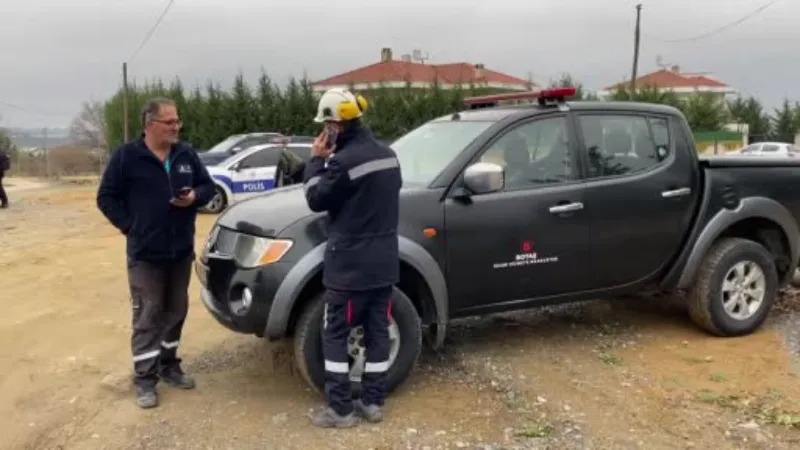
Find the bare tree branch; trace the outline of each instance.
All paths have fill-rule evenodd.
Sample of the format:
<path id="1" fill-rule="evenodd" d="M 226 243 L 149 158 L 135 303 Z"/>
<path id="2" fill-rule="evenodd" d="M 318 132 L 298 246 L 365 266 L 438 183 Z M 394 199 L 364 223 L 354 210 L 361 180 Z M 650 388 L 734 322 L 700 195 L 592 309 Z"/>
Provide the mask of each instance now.
<path id="1" fill-rule="evenodd" d="M 75 144 L 92 148 L 106 148 L 106 128 L 103 103 L 98 101 L 83 102 L 82 111 L 74 118 L 70 126 L 69 133 L 71 141 Z"/>

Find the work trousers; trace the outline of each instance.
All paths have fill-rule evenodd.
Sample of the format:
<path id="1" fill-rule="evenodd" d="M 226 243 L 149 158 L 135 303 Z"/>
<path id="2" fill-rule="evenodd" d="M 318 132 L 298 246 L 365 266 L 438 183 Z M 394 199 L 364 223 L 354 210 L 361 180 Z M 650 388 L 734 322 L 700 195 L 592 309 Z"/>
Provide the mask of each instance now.
<path id="1" fill-rule="evenodd" d="M 176 355 L 188 309 L 188 291 L 193 257 L 180 261 L 157 263 L 141 261 L 128 261 L 128 276 L 131 296 L 132 318 L 132 333 L 131 344 L 136 385 L 155 385 L 158 380 L 158 373 L 180 369 L 180 359 Z"/>
<path id="2" fill-rule="evenodd" d="M 348 342 L 351 338 L 351 329 L 361 325 L 364 332 L 363 337 L 366 350 L 366 361 L 362 378 L 362 400 L 365 405 L 383 405 L 385 394 L 385 376 L 388 369 L 390 348 L 388 328 L 391 311 L 391 301 L 392 287 L 356 292 L 346 292 L 327 289 L 324 296 L 325 306 L 323 329 L 323 351 L 325 363 L 325 389 L 328 405 L 340 415 L 347 415 L 353 411 L 351 387 L 349 376 Z"/>

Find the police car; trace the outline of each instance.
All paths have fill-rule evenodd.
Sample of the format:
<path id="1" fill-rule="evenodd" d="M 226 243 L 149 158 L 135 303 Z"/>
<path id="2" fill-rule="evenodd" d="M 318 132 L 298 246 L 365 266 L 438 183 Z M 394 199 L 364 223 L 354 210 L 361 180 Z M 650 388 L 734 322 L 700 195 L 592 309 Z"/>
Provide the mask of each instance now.
<path id="1" fill-rule="evenodd" d="M 206 167 L 216 186 L 216 192 L 214 198 L 202 208 L 204 211 L 216 214 L 221 212 L 228 206 L 243 200 L 269 191 L 276 187 L 297 182 L 298 171 L 302 166 L 304 161 L 310 157 L 312 143 L 291 143 L 286 142 L 257 145 L 236 154 L 215 165 Z"/>

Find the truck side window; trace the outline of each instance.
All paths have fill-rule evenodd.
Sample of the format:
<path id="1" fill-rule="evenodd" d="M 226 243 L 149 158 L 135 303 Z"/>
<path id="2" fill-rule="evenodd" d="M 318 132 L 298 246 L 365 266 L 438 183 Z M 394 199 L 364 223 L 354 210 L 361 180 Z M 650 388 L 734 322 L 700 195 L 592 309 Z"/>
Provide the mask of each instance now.
<path id="1" fill-rule="evenodd" d="M 505 168 L 505 191 L 512 191 L 537 187 L 573 179 L 570 148 L 565 117 L 553 117 L 531 121 L 515 127 L 505 133 L 486 150 L 481 157 L 481 161 L 499 164 Z"/>
<path id="2" fill-rule="evenodd" d="M 617 115 L 607 115 L 582 115 L 579 120 L 582 134 L 589 161 L 588 174 L 590 178 L 622 175 L 644 171 L 658 164 L 668 156 L 670 140 L 669 131 L 666 120 L 639 116 Z"/>

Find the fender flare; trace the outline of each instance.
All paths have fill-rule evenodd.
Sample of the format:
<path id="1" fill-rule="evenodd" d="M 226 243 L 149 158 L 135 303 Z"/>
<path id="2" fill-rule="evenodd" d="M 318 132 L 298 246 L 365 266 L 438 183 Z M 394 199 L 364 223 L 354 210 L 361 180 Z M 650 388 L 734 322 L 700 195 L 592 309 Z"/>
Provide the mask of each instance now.
<path id="1" fill-rule="evenodd" d="M 790 259 L 794 265 L 797 265 L 800 254 L 800 228 L 792 215 L 785 207 L 775 200 L 764 197 L 748 197 L 741 200 L 736 209 L 724 209 L 718 212 L 708 223 L 698 237 L 682 271 L 677 287 L 682 290 L 688 288 L 694 279 L 695 274 L 707 252 L 720 235 L 732 225 L 743 220 L 754 218 L 768 219 L 778 224 L 787 237 L 790 249 Z M 794 270 L 788 272 L 789 280 L 793 274 Z"/>
<path id="2" fill-rule="evenodd" d="M 308 282 L 322 270 L 326 242 L 315 247 L 305 255 L 292 267 L 284 278 L 274 296 L 264 334 L 271 339 L 278 339 L 285 335 L 292 309 L 300 294 Z M 423 278 L 429 287 L 433 297 L 436 316 L 436 332 L 433 346 L 436 350 L 443 346 L 449 317 L 447 288 L 444 275 L 433 257 L 420 245 L 405 237 L 399 236 L 399 255 L 401 260 L 414 268 Z"/>

